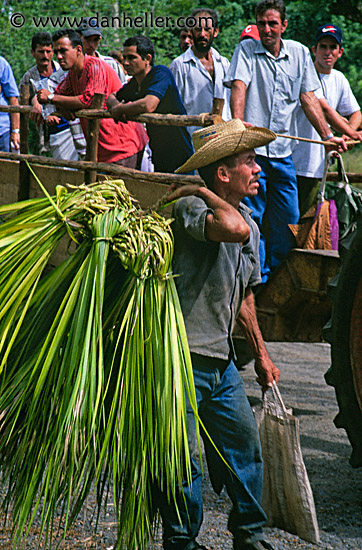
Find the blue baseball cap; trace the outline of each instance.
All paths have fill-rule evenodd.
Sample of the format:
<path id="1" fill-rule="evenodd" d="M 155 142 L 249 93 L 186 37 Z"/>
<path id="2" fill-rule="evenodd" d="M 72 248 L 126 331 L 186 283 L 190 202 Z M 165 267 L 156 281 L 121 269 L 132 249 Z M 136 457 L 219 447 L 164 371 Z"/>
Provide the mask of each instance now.
<path id="1" fill-rule="evenodd" d="M 317 30 L 314 43 L 318 43 L 322 38 L 326 36 L 330 36 L 334 38 L 338 44 L 342 44 L 342 33 L 341 29 L 337 26 L 333 24 L 329 23 L 328 23 L 319 27 Z"/>

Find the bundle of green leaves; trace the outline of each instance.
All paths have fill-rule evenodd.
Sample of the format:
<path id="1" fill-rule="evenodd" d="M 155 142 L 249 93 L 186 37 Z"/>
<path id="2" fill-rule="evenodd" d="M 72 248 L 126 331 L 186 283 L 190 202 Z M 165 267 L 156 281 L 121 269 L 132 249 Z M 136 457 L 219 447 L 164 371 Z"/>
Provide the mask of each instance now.
<path id="1" fill-rule="evenodd" d="M 118 546 L 144 549 L 153 531 L 154 519 L 150 495 L 155 483 L 172 498 L 176 497 L 177 484 L 190 477 L 190 462 L 186 432 L 186 398 L 197 412 L 190 357 L 183 320 L 171 271 L 173 240 L 169 222 L 156 213 L 145 213 L 128 193 L 122 181 L 107 181 L 66 191 L 62 186 L 55 195 L 0 207 L 3 222 L 0 226 L 0 457 L 6 491 L 2 504 L 13 521 L 16 546 L 27 533 L 37 513 L 41 519 L 40 535 L 48 546 L 52 543 L 55 519 L 60 513 L 65 519 L 61 527 L 64 533 L 78 514 L 86 497 L 95 485 L 100 508 L 105 493 L 112 487 L 118 522 Z M 50 257 L 66 233 L 77 243 L 76 251 L 54 270 L 44 275 Z"/>

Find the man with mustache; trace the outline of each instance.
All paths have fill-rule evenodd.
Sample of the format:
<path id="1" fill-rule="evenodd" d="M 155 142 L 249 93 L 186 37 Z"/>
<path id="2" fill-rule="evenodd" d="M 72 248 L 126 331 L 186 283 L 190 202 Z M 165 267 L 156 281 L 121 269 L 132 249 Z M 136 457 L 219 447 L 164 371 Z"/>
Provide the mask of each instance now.
<path id="1" fill-rule="evenodd" d="M 226 57 L 221 56 L 217 50 L 212 47 L 213 40 L 218 36 L 219 31 L 217 14 L 213 9 L 200 8 L 193 11 L 189 20 L 194 19 L 195 26 L 191 28 L 193 39 L 193 45 L 171 63 L 170 68 L 174 76 L 182 100 L 188 115 L 212 112 L 214 98 L 224 100 L 222 116 L 224 120 L 230 120 L 231 116 L 229 105 L 229 91 L 224 88 L 223 81 L 229 66 L 229 62 Z M 198 127 L 192 127 L 187 127 L 191 135 Z"/>

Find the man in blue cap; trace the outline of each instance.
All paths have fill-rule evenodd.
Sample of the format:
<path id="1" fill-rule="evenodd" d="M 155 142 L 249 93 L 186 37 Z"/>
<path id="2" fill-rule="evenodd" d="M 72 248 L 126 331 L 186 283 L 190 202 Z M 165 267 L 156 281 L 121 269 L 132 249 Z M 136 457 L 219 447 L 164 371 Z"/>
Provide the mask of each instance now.
<path id="1" fill-rule="evenodd" d="M 328 121 L 335 129 L 351 139 L 356 140 L 361 139 L 362 133 L 357 131 L 362 121 L 360 107 L 345 76 L 339 71 L 334 69 L 334 65 L 343 54 L 344 50 L 342 43 L 342 30 L 331 22 L 320 26 L 317 30 L 312 49 L 315 59 L 314 64 L 317 71 L 321 84 L 320 90 L 316 91 L 316 95 L 320 101 Z M 324 169 L 325 149 L 319 145 L 306 142 L 299 142 L 293 153 L 293 161 L 296 169 L 297 177 L 300 212 L 302 216 L 313 204 L 319 188 L 319 181 L 322 177 Z M 298 135 L 310 139 L 318 139 L 318 135 L 300 107 L 297 117 Z M 345 117 L 348 121 L 341 118 Z"/>

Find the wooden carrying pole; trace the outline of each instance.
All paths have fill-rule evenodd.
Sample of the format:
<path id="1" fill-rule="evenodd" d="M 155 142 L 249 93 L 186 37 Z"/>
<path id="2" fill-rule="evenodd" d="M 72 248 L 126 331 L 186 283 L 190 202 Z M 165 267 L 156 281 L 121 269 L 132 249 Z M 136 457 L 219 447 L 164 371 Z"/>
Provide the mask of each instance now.
<path id="1" fill-rule="evenodd" d="M 311 138 L 306 138 L 295 136 L 286 135 L 280 134 L 276 134 L 277 138 L 278 137 L 289 139 L 317 144 L 320 144 L 326 146 L 331 145 L 328 141 L 309 139 Z M 357 140 L 348 140 L 350 141 L 345 141 L 346 145 L 354 145 L 361 144 L 361 141 Z"/>

